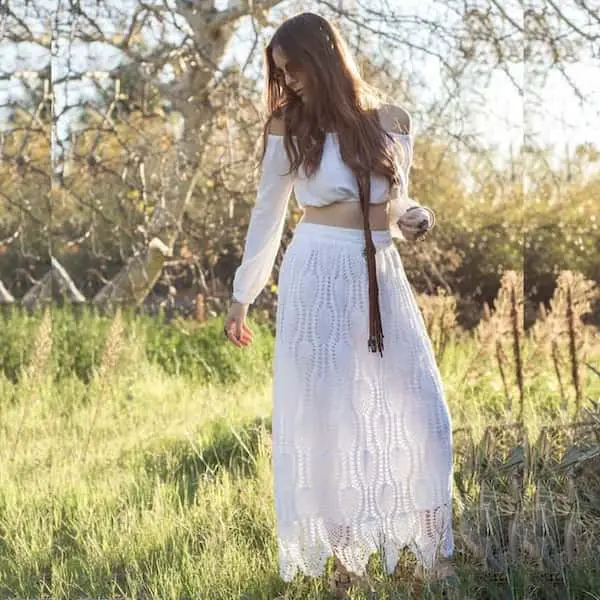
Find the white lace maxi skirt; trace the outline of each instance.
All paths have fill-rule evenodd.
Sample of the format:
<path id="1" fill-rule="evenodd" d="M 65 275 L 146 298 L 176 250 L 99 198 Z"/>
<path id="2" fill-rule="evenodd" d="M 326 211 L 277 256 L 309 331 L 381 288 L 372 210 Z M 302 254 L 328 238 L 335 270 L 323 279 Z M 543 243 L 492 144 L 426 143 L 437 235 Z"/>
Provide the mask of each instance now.
<path id="1" fill-rule="evenodd" d="M 351 572 L 363 575 L 370 554 L 381 550 L 388 575 L 394 570 L 401 548 L 408 547 L 422 564 L 430 567 L 439 556 L 449 556 L 453 553 L 452 514 L 452 437 L 451 420 L 430 341 L 397 250 L 388 231 L 373 231 L 385 346 L 383 357 L 368 350 L 368 283 L 363 231 L 300 222 L 280 269 L 274 364 L 273 449 L 274 486 L 280 577 L 289 582 L 299 570 L 310 577 L 323 574 L 327 558 L 334 553 Z"/>

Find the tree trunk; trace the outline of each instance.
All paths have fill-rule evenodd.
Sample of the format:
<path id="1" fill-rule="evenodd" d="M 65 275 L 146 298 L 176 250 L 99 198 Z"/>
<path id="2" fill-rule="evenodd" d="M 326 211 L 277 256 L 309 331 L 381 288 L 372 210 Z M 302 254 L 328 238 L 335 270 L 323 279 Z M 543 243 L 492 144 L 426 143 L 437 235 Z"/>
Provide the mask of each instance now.
<path id="1" fill-rule="evenodd" d="M 145 298 L 159 277 L 166 257 L 171 255 L 172 248 L 156 237 L 150 241 L 147 249 L 142 255 L 131 257 L 121 271 L 96 294 L 92 303 L 105 311 L 112 309 L 119 305 L 138 306 Z"/>
<path id="2" fill-rule="evenodd" d="M 30 310 L 34 310 L 37 306 L 49 303 L 53 301 L 68 302 L 74 304 L 82 304 L 86 302 L 85 296 L 80 292 L 63 266 L 55 257 L 51 257 L 51 268 L 25 295 L 21 301 L 21 305 Z"/>
<path id="3" fill-rule="evenodd" d="M 14 298 L 6 288 L 3 283 L 4 282 L 0 281 L 0 304 L 10 304 L 14 303 Z"/>
<path id="4" fill-rule="evenodd" d="M 251 12 L 261 17 L 282 0 L 265 0 L 256 3 L 232 2 L 227 10 L 217 11 L 211 2 L 193 5 L 183 2 L 177 2 L 177 12 L 187 20 L 198 48 L 202 48 L 202 55 L 193 56 L 179 82 L 172 84 L 156 84 L 164 98 L 170 100 L 173 109 L 184 118 L 184 133 L 180 140 L 175 140 L 173 149 L 163 162 L 162 201 L 156 208 L 150 223 L 148 237 L 153 239 L 148 248 L 142 255 L 130 259 L 117 275 L 95 296 L 92 302 L 102 310 L 112 303 L 131 305 L 139 305 L 151 290 L 161 273 L 165 257 L 172 255 L 173 247 L 180 229 L 186 205 L 192 195 L 200 173 L 199 165 L 202 160 L 205 142 L 211 134 L 213 113 L 207 90 L 214 79 L 215 69 L 222 61 L 240 19 Z M 191 165 L 192 176 L 184 191 L 182 177 L 189 170 L 183 166 Z"/>

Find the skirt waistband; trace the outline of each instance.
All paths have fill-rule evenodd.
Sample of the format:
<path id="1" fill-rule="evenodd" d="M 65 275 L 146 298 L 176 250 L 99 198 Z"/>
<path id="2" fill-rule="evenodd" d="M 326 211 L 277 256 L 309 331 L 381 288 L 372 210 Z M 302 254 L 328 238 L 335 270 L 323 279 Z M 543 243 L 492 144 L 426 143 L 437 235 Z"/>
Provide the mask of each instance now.
<path id="1" fill-rule="evenodd" d="M 342 242 L 352 243 L 364 246 L 364 231 L 360 229 L 347 228 L 306 222 L 301 222 L 296 225 L 294 233 L 294 237 L 305 237 L 315 239 L 315 238 L 329 241 L 334 240 Z M 373 242 L 377 248 L 382 248 L 393 244 L 391 231 L 387 230 L 383 231 L 379 230 L 377 231 L 371 231 Z"/>

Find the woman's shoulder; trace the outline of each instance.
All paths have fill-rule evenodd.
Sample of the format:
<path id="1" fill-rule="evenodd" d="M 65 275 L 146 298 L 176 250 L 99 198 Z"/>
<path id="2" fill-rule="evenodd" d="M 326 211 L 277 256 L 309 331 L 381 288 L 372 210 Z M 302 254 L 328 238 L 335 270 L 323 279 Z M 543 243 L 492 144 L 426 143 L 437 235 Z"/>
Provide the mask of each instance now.
<path id="1" fill-rule="evenodd" d="M 280 106 L 275 109 L 267 118 L 267 134 L 274 136 L 278 136 L 283 137 L 285 133 L 285 119 L 287 107 L 285 106 Z"/>
<path id="2" fill-rule="evenodd" d="M 380 122 L 383 128 L 387 131 L 403 134 L 412 134 L 412 126 L 410 114 L 403 108 L 399 106 L 391 104 L 385 104 L 379 108 L 378 113 Z"/>
<path id="3" fill-rule="evenodd" d="M 399 106 L 391 104 L 382 105 L 378 110 L 379 120 L 382 126 L 386 131 L 399 134 L 412 135 L 412 126 L 410 114 L 403 108 Z M 267 126 L 267 135 L 283 138 L 285 134 L 285 123 L 283 114 L 279 111 L 270 115 Z"/>
<path id="4" fill-rule="evenodd" d="M 283 136 L 285 132 L 285 127 L 284 120 L 282 116 L 272 115 L 269 121 L 267 131 L 269 135 Z"/>

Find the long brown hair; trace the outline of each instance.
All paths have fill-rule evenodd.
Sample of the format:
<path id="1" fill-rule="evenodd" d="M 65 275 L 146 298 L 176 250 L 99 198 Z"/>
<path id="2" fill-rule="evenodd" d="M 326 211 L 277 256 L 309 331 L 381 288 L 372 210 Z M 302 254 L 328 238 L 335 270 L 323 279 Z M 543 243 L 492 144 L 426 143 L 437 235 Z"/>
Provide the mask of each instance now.
<path id="1" fill-rule="evenodd" d="M 366 255 L 369 279 L 369 350 L 383 353 L 383 339 L 376 273 L 375 251 L 369 224 L 370 178 L 373 173 L 386 177 L 391 185 L 397 185 L 400 179 L 390 142 L 393 138 L 382 128 L 377 111 L 381 101 L 381 95 L 363 80 L 345 42 L 336 27 L 323 17 L 310 12 L 305 12 L 288 19 L 277 29 L 265 50 L 267 119 L 264 130 L 263 156 L 270 124 L 274 117 L 282 118 L 284 125 L 284 144 L 294 174 L 302 166 L 308 177 L 317 170 L 321 161 L 326 134 L 334 131 L 337 135 L 341 157 L 356 176 L 363 215 Z M 310 93 L 305 103 L 289 88 L 278 74 L 273 58 L 273 50 L 277 46 L 295 68 L 301 69 L 307 80 Z"/>

